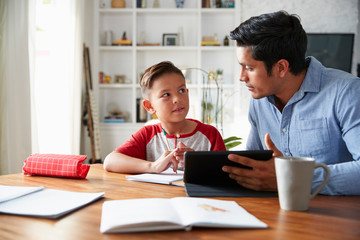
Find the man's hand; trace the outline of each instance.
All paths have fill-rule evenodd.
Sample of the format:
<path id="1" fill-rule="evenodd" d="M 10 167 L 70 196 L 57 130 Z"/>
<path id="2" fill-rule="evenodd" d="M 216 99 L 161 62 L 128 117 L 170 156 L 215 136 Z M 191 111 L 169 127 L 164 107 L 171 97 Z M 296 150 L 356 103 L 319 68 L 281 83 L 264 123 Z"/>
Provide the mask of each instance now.
<path id="1" fill-rule="evenodd" d="M 236 167 L 226 166 L 223 167 L 223 171 L 229 173 L 229 177 L 237 181 L 237 183 L 247 188 L 259 191 L 276 191 L 277 189 L 276 177 L 274 161 L 274 157 L 281 156 L 281 152 L 277 149 L 275 145 L 272 141 L 269 134 L 265 134 L 265 143 L 268 149 L 273 151 L 273 157 L 267 161 L 260 161 L 237 155 L 233 154 L 229 154 L 228 159 L 230 160 L 252 168 L 253 169 L 248 169 Z"/>

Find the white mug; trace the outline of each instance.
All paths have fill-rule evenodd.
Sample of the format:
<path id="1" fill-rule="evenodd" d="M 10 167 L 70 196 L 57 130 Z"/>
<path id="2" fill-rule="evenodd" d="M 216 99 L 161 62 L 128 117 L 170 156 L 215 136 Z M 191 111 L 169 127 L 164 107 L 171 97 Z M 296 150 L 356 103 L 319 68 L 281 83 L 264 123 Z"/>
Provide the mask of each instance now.
<path id="1" fill-rule="evenodd" d="M 307 210 L 309 205 L 309 201 L 325 186 L 329 179 L 330 175 L 330 171 L 328 167 L 324 164 L 320 163 L 316 163 L 314 158 L 306 157 L 275 157 L 275 166 L 277 182 L 279 200 L 280 206 L 282 209 L 294 211 L 303 211 Z M 313 193 L 311 193 L 312 180 L 314 171 L 314 168 L 322 167 L 326 171 L 326 176 L 322 183 L 317 187 Z"/>

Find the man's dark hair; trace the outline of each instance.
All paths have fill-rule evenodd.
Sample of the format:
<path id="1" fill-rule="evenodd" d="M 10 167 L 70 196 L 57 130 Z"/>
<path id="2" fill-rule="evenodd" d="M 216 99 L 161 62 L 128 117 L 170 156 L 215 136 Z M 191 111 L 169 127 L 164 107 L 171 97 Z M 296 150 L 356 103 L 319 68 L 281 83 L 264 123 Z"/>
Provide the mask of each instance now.
<path id="1" fill-rule="evenodd" d="M 307 36 L 300 22 L 300 18 L 296 15 L 290 15 L 284 11 L 279 11 L 274 13 L 264 14 L 251 18 L 242 23 L 230 33 L 230 39 L 236 40 L 238 47 L 248 47 L 251 49 L 253 59 L 264 62 L 269 76 L 271 75 L 271 70 L 274 64 L 281 59 L 286 59 L 289 63 L 290 72 L 296 75 L 300 73 L 306 68 L 305 57 L 307 46 Z"/>

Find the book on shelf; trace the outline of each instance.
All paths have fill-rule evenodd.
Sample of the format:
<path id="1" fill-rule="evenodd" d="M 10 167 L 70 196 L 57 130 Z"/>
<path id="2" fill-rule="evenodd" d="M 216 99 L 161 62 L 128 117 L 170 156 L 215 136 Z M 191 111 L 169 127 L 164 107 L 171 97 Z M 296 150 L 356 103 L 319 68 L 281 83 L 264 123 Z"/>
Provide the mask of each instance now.
<path id="1" fill-rule="evenodd" d="M 100 70 L 99 75 L 99 84 L 103 84 L 104 82 L 104 72 L 101 72 Z"/>
<path id="2" fill-rule="evenodd" d="M 190 230 L 194 227 L 221 228 L 267 228 L 267 225 L 248 212 L 234 201 L 230 201 L 201 198 L 178 197 L 169 199 L 163 198 L 154 198 L 118 200 L 107 201 L 103 203 L 100 230 L 101 233 L 139 232 L 149 231 L 184 230 Z"/>
<path id="3" fill-rule="evenodd" d="M 121 46 L 130 46 L 132 45 L 132 41 L 130 40 L 114 40 L 112 44 L 114 46 L 120 45 Z"/>
<path id="4" fill-rule="evenodd" d="M 220 43 L 216 41 L 202 41 L 201 44 L 203 46 L 220 46 Z"/>
<path id="5" fill-rule="evenodd" d="M 58 190 L 46 189 L 42 186 L 38 187 L 34 187 L 12 186 L 0 185 L 0 213 L 15 215 L 19 215 L 44 218 L 55 219 L 59 218 L 99 199 L 104 195 L 104 192 L 93 193 L 75 192 Z"/>
<path id="6" fill-rule="evenodd" d="M 146 122 L 148 119 L 148 114 L 146 110 L 145 109 L 142 104 L 142 100 L 141 98 L 137 98 L 136 101 L 136 121 L 139 122 Z"/>
<path id="7" fill-rule="evenodd" d="M 104 123 L 125 123 L 126 117 L 124 116 L 106 116 L 104 119 Z"/>

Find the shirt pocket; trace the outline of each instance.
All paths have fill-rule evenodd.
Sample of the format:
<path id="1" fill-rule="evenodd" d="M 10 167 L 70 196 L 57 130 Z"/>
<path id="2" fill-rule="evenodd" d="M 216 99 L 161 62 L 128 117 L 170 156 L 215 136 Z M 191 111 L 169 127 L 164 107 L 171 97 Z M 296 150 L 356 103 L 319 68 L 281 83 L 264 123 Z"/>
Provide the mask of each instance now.
<path id="1" fill-rule="evenodd" d="M 303 156 L 311 156 L 313 157 L 320 154 L 326 153 L 330 148 L 330 141 L 328 129 L 327 122 L 325 118 L 320 119 L 304 120 L 300 120 L 296 121 L 294 126 L 295 132 L 296 146 L 297 152 Z"/>

